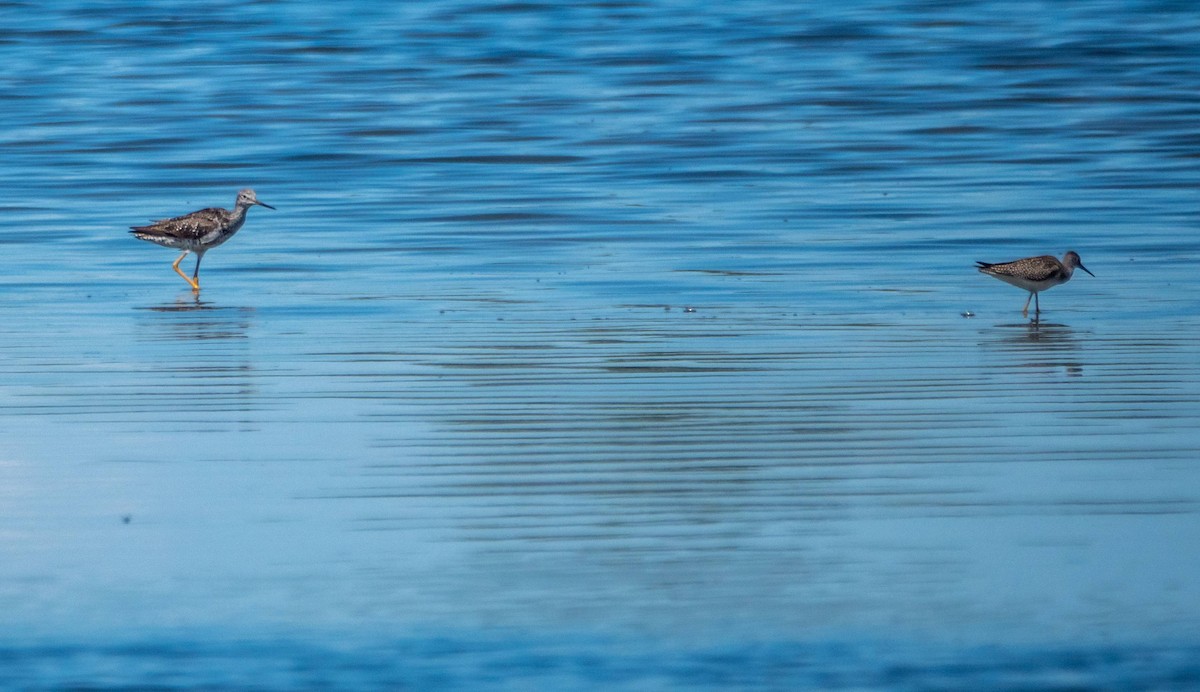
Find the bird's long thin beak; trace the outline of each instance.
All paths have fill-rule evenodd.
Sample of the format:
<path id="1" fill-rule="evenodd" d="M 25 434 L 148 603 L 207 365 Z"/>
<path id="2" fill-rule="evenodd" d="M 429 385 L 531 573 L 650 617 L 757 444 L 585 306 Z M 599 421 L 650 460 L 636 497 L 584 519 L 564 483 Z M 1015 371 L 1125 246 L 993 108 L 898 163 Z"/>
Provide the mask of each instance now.
<path id="1" fill-rule="evenodd" d="M 273 210 L 277 209 L 276 208 L 260 201 L 256 201 L 255 204 L 266 207 L 267 208 Z"/>
<path id="2" fill-rule="evenodd" d="M 1085 272 L 1094 277 L 1095 275 L 1089 270 L 1084 266 L 1080 263 L 1079 268 L 1081 269 Z"/>

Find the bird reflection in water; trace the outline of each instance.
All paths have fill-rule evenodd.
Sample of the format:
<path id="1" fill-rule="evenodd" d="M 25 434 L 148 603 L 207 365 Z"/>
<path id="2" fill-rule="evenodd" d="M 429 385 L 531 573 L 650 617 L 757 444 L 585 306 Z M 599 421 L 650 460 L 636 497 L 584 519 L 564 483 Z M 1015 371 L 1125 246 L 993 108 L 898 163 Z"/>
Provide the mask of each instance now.
<path id="1" fill-rule="evenodd" d="M 151 312 L 175 315 L 175 319 L 155 321 L 156 326 L 164 327 L 168 333 L 168 338 L 184 340 L 193 339 L 207 340 L 212 339 L 245 339 L 251 326 L 254 309 L 249 307 L 222 306 L 210 301 L 201 300 L 198 294 L 190 297 L 181 297 L 172 303 L 145 307 L 139 309 Z"/>
<path id="2" fill-rule="evenodd" d="M 1003 331 L 998 332 L 999 336 L 995 341 L 1003 350 L 1021 354 L 1028 358 L 1019 365 L 1024 368 L 1051 370 L 1062 368 L 1068 376 L 1077 377 L 1083 375 L 1083 367 L 1080 361 L 1073 357 L 1079 350 L 1079 342 L 1073 329 L 1066 324 L 1036 320 L 1026 322 L 996 325 Z"/>
<path id="3" fill-rule="evenodd" d="M 256 430 L 258 425 L 252 413 L 265 407 L 258 385 L 261 374 L 248 336 L 255 323 L 255 308 L 227 306 L 189 296 L 170 303 L 139 308 L 137 341 L 143 360 L 156 369 L 164 386 L 186 392 L 187 419 L 180 423 L 182 432 L 198 425 L 207 429 L 222 429 L 230 424 L 238 431 Z"/>

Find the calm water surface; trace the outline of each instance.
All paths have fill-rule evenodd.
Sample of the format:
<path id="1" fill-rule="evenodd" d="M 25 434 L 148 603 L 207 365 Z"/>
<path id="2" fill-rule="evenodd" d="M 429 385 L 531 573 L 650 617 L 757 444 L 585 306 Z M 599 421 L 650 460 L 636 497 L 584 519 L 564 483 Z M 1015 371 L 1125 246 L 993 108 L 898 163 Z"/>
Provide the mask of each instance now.
<path id="1" fill-rule="evenodd" d="M 926 3 L 617 2 L 561 3 L 100 3 L 0 3 L 0 251 L 0 685 L 23 688 L 747 688 L 1176 688 L 1200 685 L 1200 244 L 1194 239 L 1200 190 L 1200 16 L 1185 2 L 965 2 L 950 10 Z M 239 236 L 207 257 L 199 298 L 169 269 L 174 253 L 130 238 L 127 226 L 231 201 L 247 185 L 278 211 L 256 208 Z M 1041 321 L 1022 319 L 1023 292 L 973 272 L 972 263 L 1077 249 L 1092 272 L 1044 294 Z"/>

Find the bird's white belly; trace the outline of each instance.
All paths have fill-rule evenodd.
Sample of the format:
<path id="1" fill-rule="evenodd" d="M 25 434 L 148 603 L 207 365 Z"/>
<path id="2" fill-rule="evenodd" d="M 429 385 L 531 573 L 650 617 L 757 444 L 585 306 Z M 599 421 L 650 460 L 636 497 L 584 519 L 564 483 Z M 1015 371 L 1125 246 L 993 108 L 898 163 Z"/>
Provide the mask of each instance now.
<path id="1" fill-rule="evenodd" d="M 1062 283 L 1060 279 L 1054 278 L 1039 281 L 1035 281 L 1024 277 L 1003 275 L 999 274 L 992 274 L 995 278 L 1025 290 L 1034 292 L 1044 290 Z"/>
<path id="2" fill-rule="evenodd" d="M 228 228 L 215 230 L 200 237 L 194 245 L 208 249 L 218 246 L 229 240 L 241 227 L 243 223 L 239 223 Z"/>

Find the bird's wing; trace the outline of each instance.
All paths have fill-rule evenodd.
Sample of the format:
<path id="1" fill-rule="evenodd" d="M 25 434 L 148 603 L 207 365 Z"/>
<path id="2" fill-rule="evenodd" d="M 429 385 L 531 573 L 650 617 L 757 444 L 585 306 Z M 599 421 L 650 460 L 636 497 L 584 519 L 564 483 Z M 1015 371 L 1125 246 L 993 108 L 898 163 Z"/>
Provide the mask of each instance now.
<path id="1" fill-rule="evenodd" d="M 177 217 L 160 220 L 146 226 L 131 227 L 132 232 L 144 235 L 168 237 L 183 239 L 196 239 L 220 226 L 223 220 L 222 210 L 218 208 L 208 208 Z"/>
<path id="2" fill-rule="evenodd" d="M 1062 269 L 1061 265 L 1056 258 L 1047 255 L 1043 256 L 1026 258 L 1005 263 L 991 264 L 978 262 L 980 270 L 990 274 L 1019 277 L 1027 280 L 1039 282 L 1050 279 L 1061 273 Z"/>

